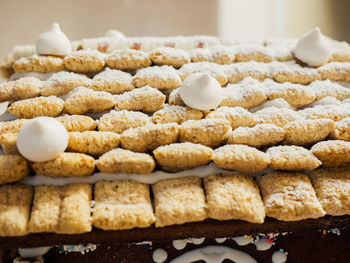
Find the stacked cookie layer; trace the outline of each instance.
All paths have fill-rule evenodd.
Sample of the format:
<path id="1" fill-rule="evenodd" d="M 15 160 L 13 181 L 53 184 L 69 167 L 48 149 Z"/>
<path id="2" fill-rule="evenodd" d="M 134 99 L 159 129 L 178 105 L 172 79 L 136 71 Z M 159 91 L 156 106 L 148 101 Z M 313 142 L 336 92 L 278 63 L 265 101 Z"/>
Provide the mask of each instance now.
<path id="1" fill-rule="evenodd" d="M 178 39 L 174 38 L 174 46 L 167 39 L 140 39 L 108 40 L 103 50 L 100 43 L 93 50 L 84 49 L 88 43 L 99 43 L 104 39 L 83 40 L 80 49 L 65 57 L 43 56 L 34 55 L 13 61 L 14 73 L 9 81 L 0 84 L 0 102 L 10 102 L 0 126 L 0 142 L 5 155 L 0 155 L 0 231 L 0 236 L 12 236 L 38 232 L 81 233 L 91 231 L 92 226 L 104 229 L 120 230 L 155 225 L 159 227 L 213 218 L 220 220 L 238 219 L 263 224 L 265 216 L 287 221 L 321 217 L 325 215 L 342 215 L 350 213 L 350 132 L 350 89 L 337 82 L 350 82 L 350 48 L 344 44 L 333 42 L 333 54 L 329 63 L 317 68 L 311 68 L 300 64 L 293 56 L 291 42 L 275 41 L 254 42 L 243 44 L 239 40 L 198 37 L 184 39 L 182 48 Z M 69 133 L 69 141 L 66 151 L 53 160 L 42 162 L 29 162 L 19 154 L 16 144 L 17 134 L 26 120 L 40 116 L 54 117 L 62 123 Z M 219 107 L 211 111 L 201 111 L 188 107 L 181 98 L 179 88 L 187 77 L 198 72 L 207 73 L 218 81 L 223 88 L 223 98 Z M 200 174 L 188 174 L 179 178 L 159 180 L 151 185 L 132 180 L 100 181 L 93 185 L 82 183 L 62 185 L 62 178 L 85 178 L 100 172 L 108 174 L 152 175 L 154 171 L 179 172 L 212 163 L 222 170 L 201 180 Z M 57 185 L 24 186 L 18 181 L 27 176 L 25 182 L 29 182 L 38 175 L 57 179 Z"/>

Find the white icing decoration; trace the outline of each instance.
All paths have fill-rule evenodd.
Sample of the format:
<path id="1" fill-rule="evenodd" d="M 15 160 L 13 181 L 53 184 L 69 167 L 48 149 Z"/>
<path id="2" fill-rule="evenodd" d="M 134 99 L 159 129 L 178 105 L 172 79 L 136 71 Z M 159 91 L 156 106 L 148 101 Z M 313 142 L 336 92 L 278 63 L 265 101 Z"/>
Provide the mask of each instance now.
<path id="1" fill-rule="evenodd" d="M 65 34 L 62 32 L 58 23 L 54 23 L 50 29 L 39 36 L 38 39 L 36 43 L 36 53 L 40 55 L 50 55 L 65 56 L 70 54 L 72 50 L 71 45 L 71 43 Z"/>
<path id="2" fill-rule="evenodd" d="M 166 252 L 164 249 L 159 248 L 155 250 L 154 251 L 152 257 L 154 262 L 158 263 L 162 263 L 165 262 L 168 256 L 167 250 Z"/>
<path id="3" fill-rule="evenodd" d="M 25 258 L 41 256 L 47 253 L 51 248 L 52 247 L 37 247 L 35 248 L 18 248 L 18 252 L 21 257 Z"/>
<path id="4" fill-rule="evenodd" d="M 105 33 L 106 38 L 107 37 L 117 38 L 124 39 L 125 37 L 125 35 L 121 32 L 117 30 L 113 29 L 111 29 L 109 30 Z"/>
<path id="5" fill-rule="evenodd" d="M 187 240 L 173 240 L 173 247 L 178 250 L 181 250 L 185 248 L 187 244 Z"/>
<path id="6" fill-rule="evenodd" d="M 237 263 L 256 263 L 257 261 L 252 257 L 248 254 L 242 251 L 234 249 L 224 246 L 208 246 L 201 248 L 197 249 L 187 252 L 169 262 L 174 263 L 188 263 L 202 260 L 208 263 L 220 263 L 226 259 L 232 260 Z"/>
<path id="7" fill-rule="evenodd" d="M 33 45 L 16 45 L 13 49 L 12 54 L 13 52 L 13 57 L 14 61 L 15 61 L 23 57 L 29 57 L 35 54 L 35 46 Z"/>
<path id="8" fill-rule="evenodd" d="M 317 27 L 312 30 L 301 37 L 295 47 L 294 52 L 295 56 L 302 61 L 307 64 L 311 66 L 320 66 L 324 64 L 328 61 L 331 56 L 331 50 L 329 42 L 322 34 L 319 28 Z"/>
<path id="9" fill-rule="evenodd" d="M 222 243 L 226 241 L 228 239 L 226 238 L 215 238 L 215 241 L 218 243 Z"/>
<path id="10" fill-rule="evenodd" d="M 217 108 L 220 104 L 222 99 L 223 94 L 223 90 L 217 80 L 209 75 L 205 73 L 197 73 L 193 74 L 186 78 L 179 89 L 179 93 L 181 98 L 187 106 L 199 110 L 209 110 Z"/>
<path id="11" fill-rule="evenodd" d="M 191 243 L 196 244 L 194 245 L 199 245 L 203 243 L 205 241 L 205 237 L 201 237 L 203 238 L 190 238 L 188 242 Z"/>
<path id="12" fill-rule="evenodd" d="M 280 251 L 275 251 L 272 255 L 272 259 L 271 257 L 272 263 L 285 263 L 287 260 L 287 253 L 283 251 L 279 250 Z"/>
<path id="13" fill-rule="evenodd" d="M 249 237 L 245 235 L 246 236 L 240 236 L 231 238 L 240 246 L 244 246 L 253 242 L 253 238 L 251 237 Z"/>
<path id="14" fill-rule="evenodd" d="M 45 117 L 39 117 L 29 120 L 27 120 L 19 131 L 17 139 L 17 147 L 19 152 L 27 159 L 34 162 L 42 162 L 50 160 L 55 158 L 65 150 L 68 144 L 68 133 L 62 123 L 57 120 L 53 118 Z"/>
<path id="15" fill-rule="evenodd" d="M 119 174 L 97 173 L 91 176 L 83 177 L 62 177 L 54 178 L 40 175 L 32 176 L 28 176 L 22 179 L 20 182 L 22 184 L 34 186 L 43 185 L 51 185 L 62 186 L 70 184 L 81 183 L 95 184 L 100 181 L 130 180 L 135 181 L 142 183 L 149 184 L 153 184 L 161 180 L 180 178 L 190 176 L 195 176 L 203 178 L 209 175 L 225 173 L 226 174 L 242 174 L 239 172 L 234 172 L 221 169 L 216 166 L 213 163 L 208 165 L 199 167 L 192 169 L 183 171 L 176 173 L 168 173 L 161 171 L 157 171 L 150 174 Z M 272 170 L 270 169 L 266 169 L 258 173 L 249 176 L 253 176 L 263 174 Z"/>
<path id="16" fill-rule="evenodd" d="M 256 249 L 259 251 L 264 251 L 269 249 L 273 246 L 273 242 L 268 242 L 267 240 L 263 239 L 264 240 L 260 240 L 255 243 Z"/>

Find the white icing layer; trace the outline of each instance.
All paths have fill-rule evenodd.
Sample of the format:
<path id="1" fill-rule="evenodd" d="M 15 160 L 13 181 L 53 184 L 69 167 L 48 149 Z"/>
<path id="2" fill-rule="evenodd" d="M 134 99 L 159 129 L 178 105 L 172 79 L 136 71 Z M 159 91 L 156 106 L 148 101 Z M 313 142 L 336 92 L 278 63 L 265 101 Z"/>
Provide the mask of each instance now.
<path id="1" fill-rule="evenodd" d="M 53 159 L 63 152 L 66 148 L 68 144 L 68 133 L 62 123 L 57 120 L 53 118 L 45 117 L 38 117 L 33 119 L 26 121 L 20 130 L 18 134 L 17 141 L 17 147 L 19 152 L 27 159 L 31 161 L 38 162 L 42 162 L 47 161 Z"/>
<path id="2" fill-rule="evenodd" d="M 244 246 L 249 244 L 253 242 L 253 238 L 251 237 L 249 237 L 245 235 L 246 236 L 240 236 L 231 238 L 240 246 Z"/>
<path id="3" fill-rule="evenodd" d="M 302 61 L 307 64 L 311 66 L 320 66 L 326 63 L 330 59 L 331 55 L 331 50 L 329 42 L 322 34 L 319 28 L 317 27 L 312 30 L 301 37 L 295 47 L 294 52 L 295 56 Z"/>
<path id="4" fill-rule="evenodd" d="M 226 259 L 232 260 L 237 263 L 256 263 L 257 261 L 252 257 L 248 254 L 244 252 L 224 246 L 208 246 L 201 248 L 197 249 L 187 252 L 169 262 L 174 263 L 187 263 L 194 262 L 202 260 L 208 263 L 220 263 Z"/>
<path id="5" fill-rule="evenodd" d="M 18 248 L 18 252 L 21 257 L 25 258 L 41 256 L 47 253 L 51 248 L 52 247 L 37 247 L 35 248 Z"/>
<path id="6" fill-rule="evenodd" d="M 173 240 L 173 247 L 178 250 L 181 250 L 185 248 L 187 244 L 187 240 L 183 239 L 185 240 Z"/>
<path id="7" fill-rule="evenodd" d="M 279 250 L 277 251 L 275 251 L 272 255 L 272 259 L 271 257 L 272 263 L 285 263 L 287 260 L 287 253 L 283 251 Z"/>
<path id="8" fill-rule="evenodd" d="M 193 74 L 186 78 L 183 83 L 179 90 L 180 95 L 185 104 L 190 107 L 199 110 L 209 110 L 217 108 L 220 104 L 222 99 L 223 94 L 223 90 L 217 80 L 208 74 L 204 73 L 196 73 L 198 74 Z"/>
<path id="9" fill-rule="evenodd" d="M 40 55 L 50 55 L 65 56 L 70 54 L 72 49 L 71 44 L 71 43 L 65 34 L 62 32 L 58 23 L 54 23 L 50 29 L 39 36 L 36 43 L 36 53 Z"/>
<path id="10" fill-rule="evenodd" d="M 264 239 L 262 240 L 260 240 L 255 243 L 256 249 L 259 251 L 264 251 L 269 249 L 273 246 L 273 242 L 270 242 Z"/>
<path id="11" fill-rule="evenodd" d="M 218 243 L 222 243 L 226 241 L 228 239 L 226 238 L 215 238 L 215 241 Z"/>
<path id="12" fill-rule="evenodd" d="M 167 250 L 166 252 L 164 249 L 159 248 L 157 249 L 153 252 L 153 253 L 152 257 L 154 262 L 157 263 L 161 263 L 165 262 L 168 256 Z"/>
<path id="13" fill-rule="evenodd" d="M 153 184 L 161 180 L 172 179 L 186 177 L 191 176 L 195 176 L 203 178 L 209 175 L 216 174 L 236 174 L 240 172 L 229 171 L 218 168 L 215 164 L 211 163 L 211 164 L 204 166 L 199 167 L 192 169 L 183 171 L 176 173 L 169 173 L 161 171 L 157 171 L 153 173 L 149 174 L 119 174 L 97 173 L 91 176 L 85 177 L 64 177 L 54 178 L 40 175 L 32 176 L 28 176 L 22 179 L 20 182 L 22 184 L 34 186 L 43 185 L 51 185 L 62 186 L 70 184 L 81 183 L 95 184 L 99 181 L 131 180 L 147 184 Z M 251 174 L 251 176 L 267 173 L 271 169 L 267 169 L 257 174 Z"/>

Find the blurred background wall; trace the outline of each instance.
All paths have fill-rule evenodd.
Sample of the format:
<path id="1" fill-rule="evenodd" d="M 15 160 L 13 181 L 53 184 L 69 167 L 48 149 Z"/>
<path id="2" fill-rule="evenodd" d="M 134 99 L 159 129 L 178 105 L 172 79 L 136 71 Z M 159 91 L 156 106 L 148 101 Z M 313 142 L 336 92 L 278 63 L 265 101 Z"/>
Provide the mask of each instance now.
<path id="1" fill-rule="evenodd" d="M 34 0 L 30 1 L 10 0 L 0 0 L 0 59 L 4 58 L 16 44 L 33 44 L 40 33 L 48 29 L 53 21 L 59 22 L 63 30 L 71 40 L 89 37 L 101 36 L 109 29 L 118 29 L 128 36 L 140 36 L 145 35 L 154 36 L 204 34 L 213 35 L 225 35 L 259 37 L 298 37 L 318 24 L 326 35 L 336 39 L 350 41 L 349 18 L 350 0 L 58 0 Z"/>

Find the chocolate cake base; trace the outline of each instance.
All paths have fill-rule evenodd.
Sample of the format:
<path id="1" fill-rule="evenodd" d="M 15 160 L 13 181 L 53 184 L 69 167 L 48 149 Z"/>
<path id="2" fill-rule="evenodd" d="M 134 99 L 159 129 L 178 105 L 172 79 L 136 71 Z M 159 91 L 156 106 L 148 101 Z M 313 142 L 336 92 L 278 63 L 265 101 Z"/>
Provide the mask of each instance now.
<path id="1" fill-rule="evenodd" d="M 30 247 L 72 244 L 85 244 L 89 243 L 98 244 L 96 250 L 83 254 L 79 252 L 65 252 L 59 247 L 54 247 L 44 256 L 45 262 L 131 262 L 154 262 L 152 258 L 153 251 L 158 248 L 164 248 L 168 254 L 167 262 L 190 250 L 209 245 L 221 245 L 244 251 L 254 258 L 258 262 L 271 262 L 271 256 L 277 250 L 282 249 L 288 253 L 288 262 L 350 262 L 350 216 L 334 217 L 328 216 L 320 219 L 291 222 L 283 222 L 268 218 L 265 223 L 261 225 L 238 221 L 223 221 L 207 220 L 203 222 L 187 224 L 156 229 L 157 228 L 136 229 L 125 231 L 103 231 L 95 229 L 90 233 L 78 235 L 36 234 L 23 237 L 0 238 L 1 256 L 0 262 L 11 262 L 16 252 L 13 248 L 22 247 Z M 277 236 L 273 246 L 265 251 L 258 251 L 253 243 L 241 247 L 233 240 L 228 238 L 224 243 L 218 244 L 214 238 L 219 237 L 232 237 L 257 233 L 279 233 L 285 232 Z M 175 249 L 172 244 L 172 240 L 189 238 L 192 237 L 207 237 L 201 245 L 189 244 L 182 250 Z M 153 243 L 138 244 L 134 243 L 151 239 Z M 340 235 L 328 231 L 334 228 L 339 229 Z M 223 262 L 232 262 L 228 259 Z"/>

